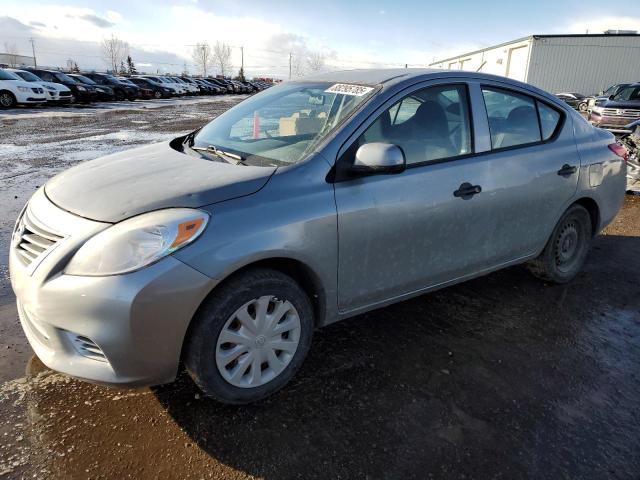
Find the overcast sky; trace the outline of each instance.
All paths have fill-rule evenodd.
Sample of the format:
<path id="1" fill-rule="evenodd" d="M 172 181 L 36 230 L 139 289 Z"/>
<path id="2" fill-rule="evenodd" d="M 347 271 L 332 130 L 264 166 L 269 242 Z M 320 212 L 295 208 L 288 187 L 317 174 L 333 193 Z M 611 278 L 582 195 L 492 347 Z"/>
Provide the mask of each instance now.
<path id="1" fill-rule="evenodd" d="M 374 0 L 337 1 L 331 0 L 308 2 L 301 0 L 245 0 L 241 1 L 189 0 L 171 2 L 162 0 L 60 1 L 2 0 L 0 11 L 0 53 L 6 43 L 15 44 L 20 54 L 31 53 L 30 37 L 34 37 L 38 62 L 52 66 L 64 66 L 70 57 L 85 69 L 105 69 L 98 43 L 112 34 L 130 43 L 132 57 L 143 71 L 181 71 L 186 60 L 190 71 L 195 71 L 190 53 L 195 43 L 205 40 L 212 44 L 219 40 L 233 46 L 233 64 L 240 67 L 240 46 L 244 46 L 246 72 L 250 75 L 273 75 L 285 78 L 288 73 L 288 52 L 323 51 L 328 69 L 405 65 L 425 66 L 434 60 L 532 34 L 569 33 L 600 33 L 607 28 L 640 30 L 640 13 L 637 0 L 615 2 L 615 13 L 606 2 L 589 0 L 538 0 L 534 2 L 454 0 L 436 2 L 413 0 L 380 1 Z"/>

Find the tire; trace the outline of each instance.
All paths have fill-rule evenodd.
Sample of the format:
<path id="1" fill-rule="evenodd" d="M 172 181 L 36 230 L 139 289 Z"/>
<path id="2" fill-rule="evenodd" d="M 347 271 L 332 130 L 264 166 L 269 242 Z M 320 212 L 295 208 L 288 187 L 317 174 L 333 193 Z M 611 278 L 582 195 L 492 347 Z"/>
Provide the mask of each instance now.
<path id="1" fill-rule="evenodd" d="M 528 263 L 529 270 L 537 277 L 545 281 L 560 284 L 569 282 L 578 274 L 582 267 L 589 249 L 592 236 L 592 225 L 590 216 L 587 210 L 579 205 L 573 205 L 563 214 L 540 256 Z"/>
<path id="2" fill-rule="evenodd" d="M 307 295 L 292 278 L 277 271 L 265 269 L 257 269 L 245 272 L 231 278 L 213 292 L 196 313 L 185 342 L 184 363 L 192 379 L 207 396 L 228 404 L 245 404 L 258 401 L 272 394 L 287 384 L 301 366 L 310 348 L 314 326 L 313 308 Z M 264 317 L 266 322 L 259 327 L 260 310 L 273 314 L 286 313 L 271 318 L 273 327 L 281 331 L 272 337 L 268 332 L 269 317 Z M 286 351 L 277 349 L 274 345 L 286 347 Z M 297 348 L 291 349 L 297 340 Z M 252 333 L 246 326 L 256 331 Z"/>
<path id="3" fill-rule="evenodd" d="M 154 98 L 157 99 L 161 99 L 163 97 L 162 92 L 158 91 L 155 91 L 154 94 Z"/>
<path id="4" fill-rule="evenodd" d="M 0 94 L 0 108 L 13 108 L 15 107 L 17 103 L 16 98 L 11 92 L 7 91 L 1 91 Z"/>
<path id="5" fill-rule="evenodd" d="M 582 112 L 586 112 L 588 107 L 587 103 L 583 102 L 582 102 L 578 104 L 578 111 Z"/>
<path id="6" fill-rule="evenodd" d="M 116 102 L 117 101 L 124 101 L 126 97 L 123 91 L 119 90 L 115 90 L 114 93 Z"/>

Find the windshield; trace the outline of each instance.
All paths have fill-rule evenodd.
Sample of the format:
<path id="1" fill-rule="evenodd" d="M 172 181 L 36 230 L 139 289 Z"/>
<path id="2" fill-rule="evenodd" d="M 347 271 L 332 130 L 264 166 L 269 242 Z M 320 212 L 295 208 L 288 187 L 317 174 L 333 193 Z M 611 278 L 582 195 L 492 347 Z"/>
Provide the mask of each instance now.
<path id="1" fill-rule="evenodd" d="M 2 70 L 0 70 L 0 80 L 22 80 L 22 79 L 13 73 L 8 71 Z"/>
<path id="2" fill-rule="evenodd" d="M 640 100 L 640 87 L 636 86 L 631 86 L 623 89 L 612 98 L 618 101 Z"/>
<path id="3" fill-rule="evenodd" d="M 80 80 L 82 82 L 86 84 L 95 85 L 97 85 L 97 83 L 91 79 L 82 75 L 74 75 L 74 78 L 76 78 Z"/>
<path id="4" fill-rule="evenodd" d="M 287 165 L 300 162 L 349 115 L 372 96 L 375 88 L 353 85 L 347 85 L 316 82 L 318 83 L 288 83 L 264 92 L 242 102 L 205 126 L 193 139 L 193 146 L 203 148 L 212 146 L 241 156 L 245 163 L 256 165 Z"/>
<path id="5" fill-rule="evenodd" d="M 21 71 L 17 72 L 11 72 L 29 82 L 41 82 L 42 80 L 35 75 L 30 72 L 24 71 Z"/>
<path id="6" fill-rule="evenodd" d="M 59 72 L 52 72 L 52 74 L 55 78 L 61 82 L 71 83 L 72 84 L 76 83 L 76 81 L 67 75 L 63 73 Z"/>

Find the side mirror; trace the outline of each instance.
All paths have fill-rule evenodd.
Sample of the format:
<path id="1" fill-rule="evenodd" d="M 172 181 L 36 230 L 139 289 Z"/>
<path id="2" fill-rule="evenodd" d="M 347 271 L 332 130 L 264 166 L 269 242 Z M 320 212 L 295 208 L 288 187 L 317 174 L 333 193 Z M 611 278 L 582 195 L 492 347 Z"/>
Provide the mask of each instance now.
<path id="1" fill-rule="evenodd" d="M 359 147 L 355 156 L 355 160 L 351 169 L 354 172 L 367 174 L 386 173 L 399 173 L 405 170 L 406 166 L 406 160 L 402 149 L 396 145 L 385 143 L 368 143 Z"/>
<path id="2" fill-rule="evenodd" d="M 611 94 L 613 95 L 611 95 L 607 98 L 610 100 L 613 100 L 615 95 Z"/>

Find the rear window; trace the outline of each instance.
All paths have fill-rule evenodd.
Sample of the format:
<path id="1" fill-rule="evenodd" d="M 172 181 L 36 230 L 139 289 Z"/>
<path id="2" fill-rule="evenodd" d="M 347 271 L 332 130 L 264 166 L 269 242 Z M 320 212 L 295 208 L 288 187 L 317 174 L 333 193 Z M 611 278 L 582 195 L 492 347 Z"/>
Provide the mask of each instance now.
<path id="1" fill-rule="evenodd" d="M 542 139 L 547 140 L 552 137 L 557 128 L 561 118 L 561 116 L 559 112 L 551 107 L 541 102 L 537 101 L 539 117 L 540 117 L 540 125 L 542 133 Z"/>

